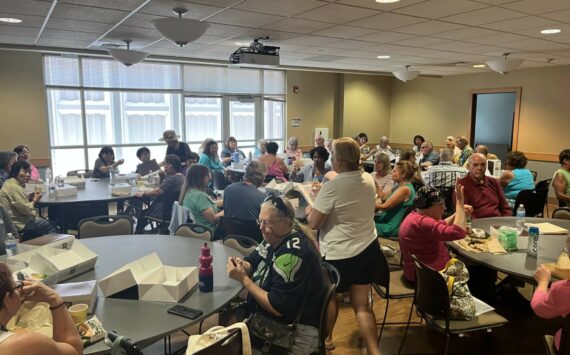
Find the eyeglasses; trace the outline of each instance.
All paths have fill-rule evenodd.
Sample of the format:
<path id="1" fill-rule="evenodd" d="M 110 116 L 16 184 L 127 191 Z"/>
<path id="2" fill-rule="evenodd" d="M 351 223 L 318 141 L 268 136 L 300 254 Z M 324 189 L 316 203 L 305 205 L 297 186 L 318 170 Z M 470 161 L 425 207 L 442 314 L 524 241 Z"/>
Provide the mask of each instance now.
<path id="1" fill-rule="evenodd" d="M 265 202 L 271 201 L 273 206 L 284 213 L 286 216 L 290 217 L 290 212 L 282 198 L 278 196 L 273 195 L 269 195 L 264 199 L 264 203 Z"/>
<path id="2" fill-rule="evenodd" d="M 17 281 L 16 284 L 17 285 L 10 290 L 11 291 L 13 291 L 18 290 L 20 294 L 21 294 L 23 290 L 24 284 L 22 281 Z"/>

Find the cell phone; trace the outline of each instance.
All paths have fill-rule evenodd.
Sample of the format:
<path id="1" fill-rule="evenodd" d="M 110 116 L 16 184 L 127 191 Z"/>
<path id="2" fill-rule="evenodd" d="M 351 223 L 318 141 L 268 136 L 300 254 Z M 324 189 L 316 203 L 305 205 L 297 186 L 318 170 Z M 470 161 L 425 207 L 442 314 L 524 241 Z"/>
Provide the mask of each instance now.
<path id="1" fill-rule="evenodd" d="M 191 319 L 195 319 L 199 317 L 203 314 L 203 312 L 199 310 L 190 308 L 180 304 L 177 304 L 167 310 L 168 313 L 172 314 Z"/>

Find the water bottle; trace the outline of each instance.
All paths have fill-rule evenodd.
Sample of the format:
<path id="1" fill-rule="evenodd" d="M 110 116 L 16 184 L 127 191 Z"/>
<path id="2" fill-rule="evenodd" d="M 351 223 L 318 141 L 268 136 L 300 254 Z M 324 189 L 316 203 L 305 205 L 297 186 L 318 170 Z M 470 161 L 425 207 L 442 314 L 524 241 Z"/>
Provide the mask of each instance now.
<path id="1" fill-rule="evenodd" d="M 516 226 L 520 231 L 524 230 L 525 226 L 525 216 L 526 212 L 523 204 L 520 204 L 516 212 Z"/>
<path id="2" fill-rule="evenodd" d="M 56 199 L 56 186 L 53 182 L 49 182 L 47 186 L 48 190 L 48 198 L 51 202 L 52 201 Z"/>
<path id="3" fill-rule="evenodd" d="M 63 188 L 65 184 L 64 180 L 62 176 L 58 176 L 57 179 L 57 185 L 59 188 Z"/>
<path id="4" fill-rule="evenodd" d="M 202 292 L 212 292 L 213 288 L 213 270 L 212 265 L 213 258 L 210 254 L 210 249 L 207 243 L 203 243 L 205 244 L 200 248 L 201 254 L 199 258 L 200 267 L 199 270 L 199 290 Z"/>
<path id="5" fill-rule="evenodd" d="M 52 173 L 50 168 L 49 167 L 45 169 L 45 176 L 46 184 L 51 184 L 52 180 Z"/>
<path id="6" fill-rule="evenodd" d="M 116 185 L 115 184 L 115 168 L 113 167 L 111 167 L 109 171 L 109 184 L 112 186 Z"/>
<path id="7" fill-rule="evenodd" d="M 470 236 L 472 232 L 472 218 L 470 214 L 468 213 L 466 213 L 466 232 L 467 236 Z"/>
<path id="8" fill-rule="evenodd" d="M 8 257 L 9 257 L 13 256 L 17 254 L 17 247 L 18 241 L 14 236 L 12 233 L 7 233 L 7 236 L 5 242 L 6 253 Z"/>
<path id="9" fill-rule="evenodd" d="M 539 228 L 537 227 L 529 227 L 528 234 L 529 234 L 528 238 L 527 251 L 527 256 L 536 258 L 537 256 L 538 250 Z"/>
<path id="10" fill-rule="evenodd" d="M 251 163 L 253 159 L 252 158 L 252 153 L 253 152 L 249 151 L 248 156 L 248 163 Z"/>

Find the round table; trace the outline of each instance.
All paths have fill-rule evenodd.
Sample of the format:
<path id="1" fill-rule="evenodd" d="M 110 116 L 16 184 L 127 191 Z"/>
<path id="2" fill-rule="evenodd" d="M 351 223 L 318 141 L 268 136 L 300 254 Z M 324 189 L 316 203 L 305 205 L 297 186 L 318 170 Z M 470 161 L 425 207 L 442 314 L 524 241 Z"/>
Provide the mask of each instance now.
<path id="1" fill-rule="evenodd" d="M 226 273 L 227 260 L 229 256 L 242 256 L 239 252 L 218 242 L 208 242 L 213 256 L 214 282 L 213 292 L 201 293 L 196 286 L 178 303 L 203 311 L 202 317 L 192 320 L 167 313 L 167 309 L 173 306 L 173 303 L 104 298 L 99 289 L 95 313 L 107 331 L 113 330 L 135 341 L 141 348 L 147 346 L 176 331 L 197 322 L 221 309 L 241 291 L 242 285 L 228 277 Z M 159 235 L 124 235 L 84 239 L 80 240 L 99 256 L 94 269 L 67 281 L 74 282 L 101 279 L 128 263 L 154 252 L 158 254 L 163 263 L 170 266 L 199 266 L 198 258 L 204 241 L 195 238 Z M 84 354 L 99 354 L 108 352 L 110 348 L 101 341 L 85 348 Z"/>
<path id="2" fill-rule="evenodd" d="M 464 250 L 451 241 L 447 244 L 455 253 L 461 255 L 469 260 L 523 280 L 526 282 L 535 284 L 534 274 L 538 266 L 545 263 L 556 263 L 569 235 L 540 235 L 538 243 L 538 258 L 527 257 L 526 252 L 528 240 L 528 236 L 519 236 L 517 241 L 518 251 L 508 253 L 504 255 L 496 255 L 489 253 L 476 253 Z M 473 228 L 482 228 L 489 234 L 489 227 L 508 226 L 515 227 L 516 223 L 516 217 L 494 217 L 492 218 L 474 219 L 472 223 Z M 537 223 L 548 222 L 563 228 L 570 230 L 570 220 L 566 220 L 539 218 L 526 218 L 526 223 Z"/>

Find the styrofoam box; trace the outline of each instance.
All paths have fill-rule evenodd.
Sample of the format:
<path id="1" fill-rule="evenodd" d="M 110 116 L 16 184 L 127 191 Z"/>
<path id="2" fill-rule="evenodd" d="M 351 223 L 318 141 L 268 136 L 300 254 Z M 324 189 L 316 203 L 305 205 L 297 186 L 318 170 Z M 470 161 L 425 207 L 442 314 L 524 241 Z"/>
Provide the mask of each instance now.
<path id="1" fill-rule="evenodd" d="M 68 185 L 74 186 L 78 189 L 85 189 L 86 181 L 84 178 L 82 178 L 75 176 L 71 176 L 69 177 L 65 177 L 64 180 L 65 184 Z"/>
<path id="2" fill-rule="evenodd" d="M 109 192 L 113 195 L 126 195 L 131 194 L 131 187 L 129 184 L 125 183 L 120 183 L 113 185 L 109 185 Z"/>
<path id="3" fill-rule="evenodd" d="M 136 180 L 138 176 L 138 174 L 134 173 L 130 173 L 128 174 L 121 174 L 115 175 L 114 179 L 115 183 L 128 183 L 129 180 Z"/>
<path id="4" fill-rule="evenodd" d="M 41 188 L 41 192 L 43 193 L 47 193 L 48 190 L 47 185 L 48 184 L 38 183 L 27 183 L 24 188 L 26 194 L 34 193 L 35 191 L 36 186 L 38 186 Z"/>
<path id="5" fill-rule="evenodd" d="M 96 300 L 97 281 L 95 280 L 71 283 L 64 283 L 50 286 L 55 291 L 62 297 L 68 308 L 73 305 L 78 304 L 86 304 L 89 306 L 88 310 L 88 314 L 92 314 L 94 311 Z"/>
<path id="6" fill-rule="evenodd" d="M 66 184 L 62 187 L 57 187 L 56 190 L 56 198 L 60 198 L 67 197 L 76 196 L 77 194 L 77 187 L 70 185 Z"/>

